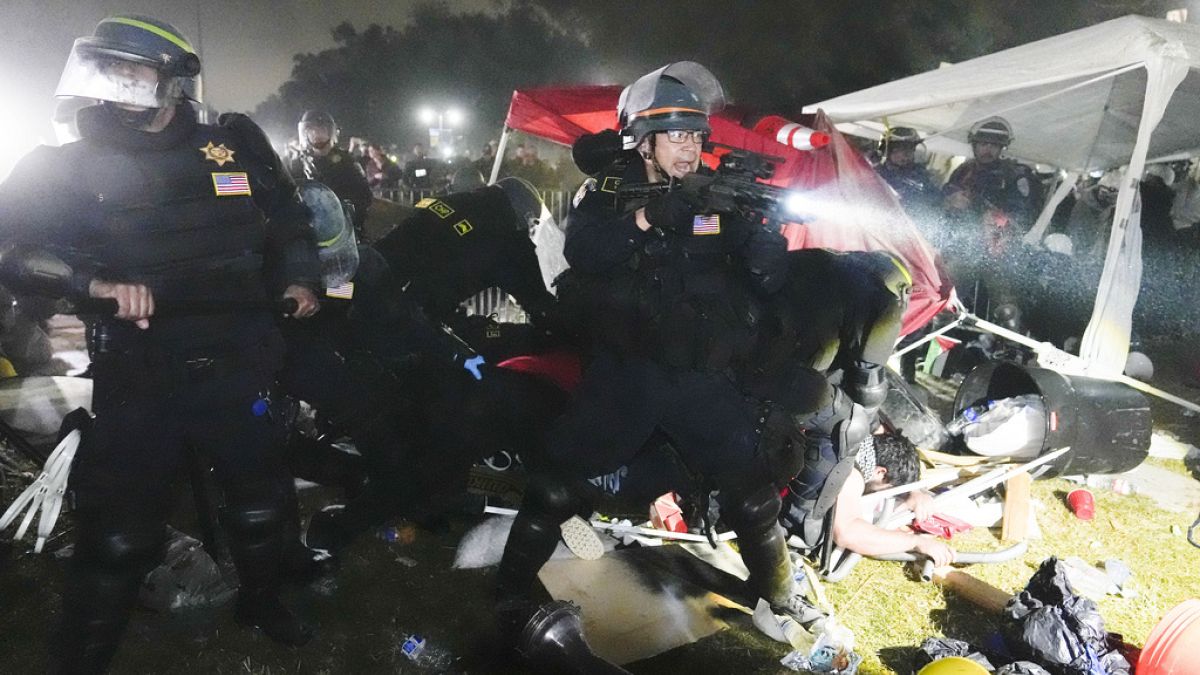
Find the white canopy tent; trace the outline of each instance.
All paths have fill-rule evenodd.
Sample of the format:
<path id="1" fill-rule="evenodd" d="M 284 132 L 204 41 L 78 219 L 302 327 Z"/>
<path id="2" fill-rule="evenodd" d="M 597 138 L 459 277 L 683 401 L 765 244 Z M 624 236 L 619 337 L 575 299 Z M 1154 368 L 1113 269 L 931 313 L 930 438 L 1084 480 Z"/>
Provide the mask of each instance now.
<path id="1" fill-rule="evenodd" d="M 1141 280 L 1141 239 L 1137 183 L 1147 162 L 1200 152 L 1200 26 L 1136 16 L 1128 16 L 806 106 L 805 113 L 823 110 L 844 132 L 874 136 L 888 126 L 912 126 L 930 137 L 930 149 L 969 155 L 966 137 L 972 123 L 996 114 L 1011 122 L 1015 137 L 1007 153 L 1024 161 L 1052 165 L 1068 171 L 1067 185 L 1058 190 L 1029 235 L 1034 242 L 1043 232 L 1055 207 L 1081 172 L 1127 167 L 1117 200 L 1109 243 L 1093 313 L 1083 340 L 1080 367 L 1092 375 L 1114 377 L 1122 373 L 1129 346 L 1133 310 Z"/>

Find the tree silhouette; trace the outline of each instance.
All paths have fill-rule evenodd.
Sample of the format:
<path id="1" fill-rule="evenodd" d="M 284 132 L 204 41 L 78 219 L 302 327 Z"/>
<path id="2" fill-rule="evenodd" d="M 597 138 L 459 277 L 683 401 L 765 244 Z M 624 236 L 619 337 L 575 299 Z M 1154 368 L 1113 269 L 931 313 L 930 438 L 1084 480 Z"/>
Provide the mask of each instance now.
<path id="1" fill-rule="evenodd" d="M 410 22 L 401 28 L 372 25 L 360 32 L 346 22 L 331 31 L 337 46 L 319 53 L 296 55 L 291 79 L 255 110 L 255 119 L 277 139 L 294 137 L 296 123 L 305 109 L 317 108 L 329 111 L 344 131 L 385 142 L 413 142 L 425 138 L 426 126 L 415 119 L 419 107 L 456 107 L 467 113 L 471 139 L 478 141 L 498 135 L 514 87 L 578 82 L 593 58 L 590 49 L 579 39 L 549 24 L 540 9 L 521 3 L 500 14 L 453 14 L 441 7 L 429 4 L 417 7 Z"/>

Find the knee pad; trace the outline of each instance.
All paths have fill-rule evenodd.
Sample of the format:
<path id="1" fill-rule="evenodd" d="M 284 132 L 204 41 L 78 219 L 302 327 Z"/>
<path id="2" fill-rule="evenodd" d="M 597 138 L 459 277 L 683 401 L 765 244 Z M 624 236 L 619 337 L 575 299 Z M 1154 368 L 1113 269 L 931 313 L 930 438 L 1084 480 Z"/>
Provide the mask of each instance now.
<path id="1" fill-rule="evenodd" d="M 165 531 L 162 526 L 133 528 L 117 531 L 107 531 L 93 535 L 85 534 L 78 540 L 75 554 L 83 564 L 113 570 L 135 570 L 139 573 L 147 573 L 161 562 L 164 555 Z"/>
<path id="2" fill-rule="evenodd" d="M 259 501 L 227 506 L 221 510 L 220 517 L 221 523 L 232 533 L 243 535 L 260 535 L 269 533 L 282 526 L 285 508 L 281 500 L 259 500 Z"/>
<path id="3" fill-rule="evenodd" d="M 586 508 L 589 500 L 584 497 L 580 488 L 573 486 L 567 481 L 542 475 L 534 475 L 526 488 L 522 510 L 528 508 L 532 512 L 556 519 L 555 523 L 561 523 Z"/>
<path id="4" fill-rule="evenodd" d="M 765 484 L 759 487 L 744 491 L 739 491 L 722 500 L 722 511 L 724 519 L 739 533 L 763 530 L 774 526 L 779 516 L 782 505 L 779 493 L 772 484 Z"/>

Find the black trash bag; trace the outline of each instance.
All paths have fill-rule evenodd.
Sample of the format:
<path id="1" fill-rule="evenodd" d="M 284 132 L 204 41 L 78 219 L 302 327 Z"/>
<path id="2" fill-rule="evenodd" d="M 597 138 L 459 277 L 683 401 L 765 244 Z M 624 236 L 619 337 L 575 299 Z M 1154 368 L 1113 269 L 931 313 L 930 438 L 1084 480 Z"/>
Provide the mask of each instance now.
<path id="1" fill-rule="evenodd" d="M 225 605 L 235 597 L 237 590 L 224 581 L 220 568 L 204 549 L 200 541 L 168 526 L 168 541 L 163 562 L 146 576 L 140 589 L 139 600 L 147 608 L 164 613 Z"/>
<path id="2" fill-rule="evenodd" d="M 1049 671 L 1034 663 L 1027 661 L 1018 661 L 1002 667 L 996 671 L 994 675 L 1050 675 Z"/>
<path id="3" fill-rule="evenodd" d="M 1068 581 L 1063 567 L 1054 556 L 1045 560 L 1022 592 L 1009 601 L 1004 613 L 1012 620 L 1006 628 L 1008 646 L 1016 656 L 1036 662 L 1055 675 L 1093 675 L 1100 672 L 1109 675 L 1129 675 L 1131 669 L 1124 657 L 1109 647 L 1103 620 L 1094 602 L 1075 594 Z"/>
<path id="4" fill-rule="evenodd" d="M 914 658 L 913 668 L 915 672 L 932 662 L 946 657 L 955 656 L 967 658 L 977 663 L 989 671 L 994 669 L 992 663 L 974 646 L 966 642 L 950 638 L 938 638 L 933 637 L 925 639 Z"/>

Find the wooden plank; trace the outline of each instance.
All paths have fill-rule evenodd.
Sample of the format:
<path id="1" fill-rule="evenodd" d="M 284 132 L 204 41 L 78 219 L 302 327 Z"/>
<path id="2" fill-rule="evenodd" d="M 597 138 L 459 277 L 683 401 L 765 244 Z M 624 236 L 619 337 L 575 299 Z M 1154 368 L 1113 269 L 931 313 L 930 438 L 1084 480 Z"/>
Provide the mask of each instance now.
<path id="1" fill-rule="evenodd" d="M 1002 525 L 1002 540 L 1009 541 L 1022 541 L 1027 537 L 1030 511 L 1032 476 L 1027 472 L 1022 472 L 1007 479 Z"/>
<path id="2" fill-rule="evenodd" d="M 947 566 L 934 569 L 931 580 L 943 587 L 951 590 L 985 611 L 998 614 L 1002 612 L 1012 595 L 983 581 L 978 579 L 967 573 Z"/>

